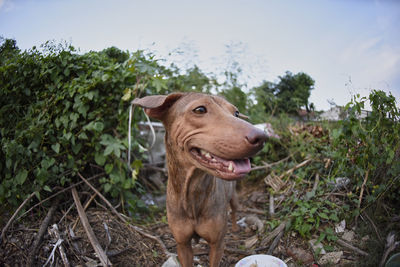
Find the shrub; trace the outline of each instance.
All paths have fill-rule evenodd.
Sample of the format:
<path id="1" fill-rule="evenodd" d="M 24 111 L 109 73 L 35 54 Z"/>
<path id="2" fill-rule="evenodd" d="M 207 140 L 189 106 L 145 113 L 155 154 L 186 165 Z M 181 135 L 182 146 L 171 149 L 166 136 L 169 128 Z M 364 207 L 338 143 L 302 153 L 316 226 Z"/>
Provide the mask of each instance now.
<path id="1" fill-rule="evenodd" d="M 35 192 L 38 198 L 55 187 L 75 182 L 77 171 L 89 174 L 96 169 L 104 169 L 108 175 L 101 180 L 105 192 L 109 192 L 113 197 L 135 186 L 135 175 L 131 175 L 126 165 L 128 108 L 129 103 L 121 99 L 131 100 L 138 91 L 155 92 L 165 90 L 165 82 L 162 78 L 162 72 L 166 69 L 159 66 L 156 60 L 140 51 L 131 54 L 112 48 L 99 52 L 89 52 L 81 55 L 71 46 L 57 46 L 47 42 L 41 49 L 33 48 L 28 51 L 21 52 L 11 40 L 5 40 L 0 47 L 0 152 L 0 203 L 16 206 L 31 192 Z M 138 161 L 135 166 L 140 166 L 141 153 L 136 152 Z M 138 140 L 134 139 L 133 147 L 138 148 Z M 136 122 L 142 113 L 136 112 L 135 117 Z"/>

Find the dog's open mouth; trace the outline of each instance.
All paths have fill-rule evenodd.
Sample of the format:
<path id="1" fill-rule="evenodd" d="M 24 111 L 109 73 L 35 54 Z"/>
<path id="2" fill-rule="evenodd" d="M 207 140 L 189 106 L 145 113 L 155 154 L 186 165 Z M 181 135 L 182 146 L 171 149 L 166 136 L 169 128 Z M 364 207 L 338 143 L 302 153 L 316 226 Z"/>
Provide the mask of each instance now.
<path id="1" fill-rule="evenodd" d="M 231 159 L 233 160 L 224 159 L 212 154 L 211 153 L 199 148 L 191 148 L 190 151 L 194 158 L 202 165 L 209 169 L 214 170 L 218 174 L 217 176 L 221 178 L 228 179 L 237 179 L 242 177 L 246 174 L 251 170 L 250 160 L 248 158 L 240 159 Z"/>

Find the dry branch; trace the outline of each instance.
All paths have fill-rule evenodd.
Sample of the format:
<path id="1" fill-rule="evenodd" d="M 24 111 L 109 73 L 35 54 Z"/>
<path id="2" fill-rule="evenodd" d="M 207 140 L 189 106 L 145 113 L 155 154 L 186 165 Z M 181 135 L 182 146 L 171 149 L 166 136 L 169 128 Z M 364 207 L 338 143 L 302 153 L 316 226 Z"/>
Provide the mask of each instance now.
<path id="1" fill-rule="evenodd" d="M 306 165 L 312 161 L 312 159 L 308 159 L 302 162 L 290 169 L 283 173 L 280 177 L 282 178 L 293 173 L 296 170 Z"/>
<path id="2" fill-rule="evenodd" d="M 284 232 L 284 230 L 286 226 L 286 221 L 284 221 L 277 227 L 265 238 L 261 241 L 261 243 L 262 247 L 256 249 L 257 251 L 265 249 L 272 239 L 273 239 L 277 236 L 282 232 Z"/>
<path id="3" fill-rule="evenodd" d="M 291 155 L 287 156 L 287 157 L 276 162 L 270 163 L 265 163 L 265 165 L 263 166 L 256 166 L 251 168 L 251 171 L 264 169 L 268 169 L 285 161 L 286 161 L 292 157 L 292 155 Z"/>
<path id="4" fill-rule="evenodd" d="M 85 179 L 78 171 L 78 176 L 99 196 L 107 205 L 118 218 L 123 222 L 142 235 L 157 242 L 160 246 L 164 254 L 168 256 L 172 255 L 167 249 L 164 243 L 157 237 L 147 233 L 143 230 L 140 228 L 129 223 L 128 222 L 111 204 L 94 186 L 89 183 L 87 179 Z"/>
<path id="5" fill-rule="evenodd" d="M 40 227 L 38 234 L 35 239 L 32 246 L 28 259 L 28 263 L 27 266 L 34 266 L 35 260 L 35 258 L 39 249 L 40 244 L 44 234 L 50 222 L 57 207 L 59 201 L 55 201 L 50 208 L 47 214 Z"/>
<path id="6" fill-rule="evenodd" d="M 19 216 L 17 220 L 18 220 L 27 214 L 35 208 L 40 205 L 49 200 L 66 191 L 70 190 L 70 189 L 75 187 L 83 183 L 83 181 L 81 181 L 61 190 L 45 199 L 36 204 L 20 216 Z M 93 179 L 104 175 L 106 173 L 101 173 L 96 175 L 95 175 L 87 179 L 88 181 Z"/>
<path id="7" fill-rule="evenodd" d="M 274 196 L 273 192 L 270 192 L 269 201 L 269 213 L 272 218 L 275 214 L 274 201 Z"/>
<path id="8" fill-rule="evenodd" d="M 359 198 L 358 207 L 359 208 L 360 208 L 363 195 L 365 185 L 368 179 L 369 173 L 369 169 L 368 169 L 365 175 L 364 180 L 362 184 Z"/>
<path id="9" fill-rule="evenodd" d="M 5 227 L 3 229 L 1 235 L 0 243 L 1 245 L 2 241 L 5 241 L 5 235 L 9 227 L 14 220 L 17 215 L 20 211 L 25 205 L 35 194 L 35 192 L 32 193 L 27 197 L 14 213 L 7 223 Z"/>
<path id="10" fill-rule="evenodd" d="M 269 255 L 273 255 L 272 254 L 278 244 L 284 233 L 284 230 L 282 230 L 275 238 L 268 250 L 267 254 Z"/>
<path id="11" fill-rule="evenodd" d="M 362 215 L 367 218 L 369 222 L 370 222 L 374 229 L 380 242 L 383 243 L 383 240 L 381 236 L 377 227 L 370 217 L 368 215 L 366 212 L 363 212 Z"/>
<path id="12" fill-rule="evenodd" d="M 338 239 L 336 242 L 340 245 L 354 251 L 355 252 L 361 255 L 365 256 L 369 256 L 369 254 L 358 248 L 348 243 L 341 239 Z"/>
<path id="13" fill-rule="evenodd" d="M 395 242 L 396 234 L 395 236 L 394 232 L 390 232 L 387 237 L 385 246 L 385 250 L 380 263 L 379 267 L 383 267 L 385 263 L 387 258 L 391 252 L 395 250 L 398 245 L 400 245 L 400 242 Z"/>
<path id="14" fill-rule="evenodd" d="M 250 208 L 246 207 L 248 208 L 239 208 L 238 211 L 244 212 L 248 212 L 257 214 L 261 215 L 265 215 L 266 213 L 265 211 L 260 209 L 254 208 Z"/>
<path id="15" fill-rule="evenodd" d="M 72 195 L 76 206 L 78 211 L 79 216 L 81 220 L 83 226 L 91 244 L 95 251 L 103 266 L 112 266 L 112 264 L 103 250 L 93 231 L 93 230 L 90 225 L 87 217 L 84 211 L 77 192 L 76 188 L 72 188 Z"/>
<path id="16" fill-rule="evenodd" d="M 226 252 L 233 254 L 238 254 L 247 256 L 249 255 L 256 254 L 254 250 L 245 250 L 230 248 L 227 247 L 223 250 Z"/>
<path id="17" fill-rule="evenodd" d="M 276 192 L 280 190 L 286 184 L 288 180 L 287 179 L 284 183 L 283 178 L 286 176 L 290 175 L 296 170 L 306 165 L 312 161 L 312 159 L 306 159 L 306 160 L 302 162 L 290 169 L 286 171 L 282 174 L 279 176 L 274 176 L 270 174 L 264 178 L 264 182 L 268 185 L 272 187 L 272 189 Z"/>
<path id="18" fill-rule="evenodd" d="M 90 204 L 94 199 L 96 196 L 96 194 L 93 194 L 90 198 L 85 204 L 83 208 L 84 211 L 86 211 L 86 210 Z M 75 221 L 72 227 L 72 230 L 74 230 L 79 221 L 79 216 Z"/>
<path id="19" fill-rule="evenodd" d="M 49 229 L 49 234 L 54 237 L 55 240 L 62 240 L 61 235 L 58 228 L 57 224 L 54 224 L 50 230 Z M 70 265 L 67 257 L 63 246 L 60 244 L 58 248 L 59 248 L 59 250 L 63 263 L 65 267 L 69 267 Z"/>

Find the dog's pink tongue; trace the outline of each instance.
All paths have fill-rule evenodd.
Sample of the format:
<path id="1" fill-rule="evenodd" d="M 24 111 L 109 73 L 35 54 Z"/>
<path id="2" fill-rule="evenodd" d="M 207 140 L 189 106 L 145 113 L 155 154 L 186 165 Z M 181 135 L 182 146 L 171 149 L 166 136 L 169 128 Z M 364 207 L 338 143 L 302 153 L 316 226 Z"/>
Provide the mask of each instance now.
<path id="1" fill-rule="evenodd" d="M 242 174 L 250 172 L 251 168 L 250 160 L 248 159 L 243 159 L 241 160 L 235 160 L 233 161 L 235 173 Z"/>

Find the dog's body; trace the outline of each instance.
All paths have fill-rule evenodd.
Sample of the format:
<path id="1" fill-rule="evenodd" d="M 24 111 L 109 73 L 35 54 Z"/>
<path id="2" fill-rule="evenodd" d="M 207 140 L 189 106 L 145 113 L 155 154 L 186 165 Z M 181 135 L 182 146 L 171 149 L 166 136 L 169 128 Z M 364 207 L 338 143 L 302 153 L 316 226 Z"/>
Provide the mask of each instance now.
<path id="1" fill-rule="evenodd" d="M 235 215 L 237 207 L 237 198 L 235 192 L 235 180 L 241 178 L 250 171 L 250 163 L 248 158 L 254 154 L 262 148 L 266 137 L 264 133 L 245 121 L 238 118 L 240 114 L 235 107 L 221 97 L 195 93 L 178 93 L 165 96 L 150 96 L 134 100 L 134 104 L 144 107 L 147 114 L 151 117 L 161 120 L 166 128 L 165 140 L 168 169 L 167 204 L 167 213 L 169 226 L 177 243 L 178 256 L 181 263 L 184 267 L 193 266 L 193 254 L 190 240 L 197 235 L 203 238 L 210 244 L 210 266 L 218 266 L 223 254 L 224 246 L 223 239 L 227 229 L 227 212 L 229 203 L 232 209 L 232 221 L 233 229 L 237 230 Z"/>

